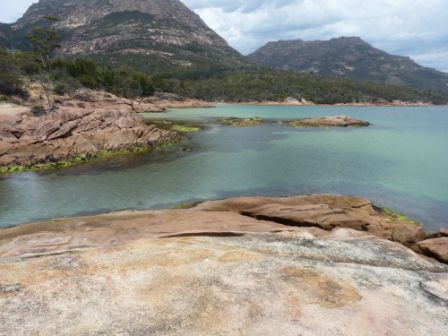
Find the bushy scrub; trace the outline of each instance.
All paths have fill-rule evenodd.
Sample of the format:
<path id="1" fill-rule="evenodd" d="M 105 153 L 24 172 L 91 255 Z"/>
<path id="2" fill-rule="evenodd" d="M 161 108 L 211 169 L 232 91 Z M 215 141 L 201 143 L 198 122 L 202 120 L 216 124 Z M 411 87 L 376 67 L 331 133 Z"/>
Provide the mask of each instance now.
<path id="1" fill-rule="evenodd" d="M 67 93 L 68 91 L 68 89 L 66 85 L 62 83 L 57 83 L 54 88 L 54 92 L 59 95 L 63 95 Z"/>
<path id="2" fill-rule="evenodd" d="M 46 110 L 44 106 L 40 105 L 36 105 L 32 107 L 31 111 L 33 115 L 38 117 L 46 114 Z"/>
<path id="3" fill-rule="evenodd" d="M 424 91 L 406 87 L 328 77 L 323 77 L 313 74 L 302 74 L 284 71 L 264 69 L 256 70 L 228 71 L 197 80 L 184 80 L 176 93 L 187 97 L 196 98 L 212 101 L 242 102 L 265 101 L 285 101 L 289 96 L 298 100 L 304 99 L 320 104 L 353 103 L 385 103 L 397 100 L 412 102 L 424 101 L 436 104 L 448 104 L 448 93 L 437 91 Z"/>
<path id="4" fill-rule="evenodd" d="M 236 69 L 210 69 L 193 72 L 161 73 L 156 74 L 146 73 L 124 65 L 109 66 L 96 63 L 94 59 L 80 58 L 53 59 L 49 72 L 49 78 L 54 84 L 54 91 L 58 94 L 69 93 L 83 87 L 96 90 L 102 90 L 123 97 L 132 98 L 145 97 L 167 92 L 183 97 L 214 101 L 239 102 L 284 101 L 290 97 L 299 100 L 305 99 L 318 104 L 357 103 L 385 103 L 397 100 L 409 102 L 430 102 L 436 104 L 448 104 L 448 93 L 439 91 L 424 91 L 406 87 L 320 76 L 313 74 L 303 74 L 267 69 L 257 69 L 247 66 Z M 38 79 L 40 70 L 36 55 L 32 52 L 17 52 L 13 54 L 0 49 L 0 94 L 7 95 L 24 94 L 22 87 L 23 78 Z"/>
<path id="5" fill-rule="evenodd" d="M 103 90 L 114 94 L 120 96 L 131 98 L 143 96 L 149 96 L 154 94 L 158 86 L 158 82 L 148 75 L 128 67 L 119 67 L 115 68 L 109 67 L 99 67 L 93 60 L 80 58 L 72 60 L 58 60 L 52 64 L 53 76 L 58 81 L 63 82 L 70 78 L 72 82 L 69 86 L 73 86 L 73 81 L 74 80 L 81 86 L 93 89 Z"/>
<path id="6" fill-rule="evenodd" d="M 21 95 L 24 93 L 22 87 L 22 81 L 20 78 L 20 70 L 13 56 L 4 49 L 0 49 L 0 95 Z"/>

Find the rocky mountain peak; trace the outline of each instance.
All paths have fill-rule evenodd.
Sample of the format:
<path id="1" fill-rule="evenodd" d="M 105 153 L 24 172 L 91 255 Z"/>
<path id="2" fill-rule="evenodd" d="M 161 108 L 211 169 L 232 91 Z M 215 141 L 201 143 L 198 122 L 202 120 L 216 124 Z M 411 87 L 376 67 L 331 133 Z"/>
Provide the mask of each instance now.
<path id="1" fill-rule="evenodd" d="M 271 42 L 267 44 L 248 56 L 250 60 L 265 66 L 302 72 L 311 72 L 326 76 L 332 76 L 390 84 L 410 86 L 422 89 L 448 90 L 448 74 L 421 66 L 408 57 L 391 55 L 374 47 L 359 37 L 340 37 L 325 41 L 310 41 L 296 40 Z"/>
<path id="2" fill-rule="evenodd" d="M 343 36 L 339 37 L 330 39 L 330 41 L 337 41 L 351 43 L 367 44 L 361 37 L 357 36 Z"/>
<path id="3" fill-rule="evenodd" d="M 41 0 L 37 3 L 32 5 L 27 11 L 24 16 L 13 25 L 14 29 L 25 27 L 31 23 L 40 21 L 44 16 L 51 15 L 59 17 L 61 20 L 58 25 L 59 27 L 72 28 L 90 24 L 93 22 L 113 13 L 126 12 L 138 12 L 150 15 L 158 19 L 174 19 L 184 23 L 190 23 L 193 18 L 202 22 L 196 14 L 188 9 L 183 3 L 177 0 Z"/>
<path id="4" fill-rule="evenodd" d="M 178 0 L 41 0 L 29 8 L 22 18 L 10 26 L 13 32 L 10 44 L 22 45 L 26 44 L 24 37 L 34 26 L 45 24 L 44 16 L 57 16 L 60 20 L 54 26 L 64 37 L 62 48 L 62 54 L 89 56 L 106 63 L 125 63 L 149 70 L 176 66 L 186 68 L 197 66 L 233 66 L 242 61 L 242 56 L 228 45 L 226 41 L 207 26 L 199 16 Z"/>

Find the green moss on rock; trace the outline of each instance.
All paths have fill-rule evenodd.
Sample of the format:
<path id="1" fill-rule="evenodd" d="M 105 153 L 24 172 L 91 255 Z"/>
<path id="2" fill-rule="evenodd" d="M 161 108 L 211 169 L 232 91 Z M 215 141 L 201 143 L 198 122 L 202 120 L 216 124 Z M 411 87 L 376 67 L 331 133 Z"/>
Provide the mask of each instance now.
<path id="1" fill-rule="evenodd" d="M 200 123 L 188 121 L 175 121 L 177 122 L 166 120 L 158 120 L 154 121 L 151 121 L 151 124 L 153 124 L 157 127 L 161 129 L 170 130 L 175 131 L 181 133 L 192 133 L 201 131 L 203 127 L 204 126 Z"/>
<path id="2" fill-rule="evenodd" d="M 195 202 L 187 202 L 180 204 L 174 207 L 174 209 L 190 209 L 197 205 L 199 203 Z"/>
<path id="3" fill-rule="evenodd" d="M 189 133 L 198 132 L 202 129 L 198 127 L 191 127 L 183 125 L 174 125 L 171 129 L 174 131 L 182 133 Z"/>
<path id="4" fill-rule="evenodd" d="M 261 124 L 263 120 L 259 117 L 247 118 L 227 117 L 228 118 L 224 118 L 220 119 L 220 123 L 221 123 L 228 126 L 236 128 L 243 127 L 252 127 L 261 125 Z"/>
<path id="5" fill-rule="evenodd" d="M 185 138 L 179 136 L 169 140 L 163 141 L 154 146 L 150 146 L 136 147 L 127 149 L 115 150 L 103 150 L 91 155 L 84 154 L 63 160 L 52 162 L 30 165 L 22 165 L 4 166 L 0 167 L 0 173 L 16 173 L 33 172 L 57 169 L 66 168 L 87 163 L 96 160 L 103 160 L 131 154 L 143 154 L 166 147 L 173 145 L 182 141 Z"/>
<path id="6" fill-rule="evenodd" d="M 399 220 L 405 222 L 410 223 L 421 226 L 421 223 L 395 210 L 388 208 L 375 206 L 375 209 L 381 214 L 393 220 Z"/>
<path id="7" fill-rule="evenodd" d="M 305 124 L 299 121 L 296 121 L 289 123 L 289 125 L 294 128 L 323 128 L 323 126 L 312 126 L 308 124 Z"/>

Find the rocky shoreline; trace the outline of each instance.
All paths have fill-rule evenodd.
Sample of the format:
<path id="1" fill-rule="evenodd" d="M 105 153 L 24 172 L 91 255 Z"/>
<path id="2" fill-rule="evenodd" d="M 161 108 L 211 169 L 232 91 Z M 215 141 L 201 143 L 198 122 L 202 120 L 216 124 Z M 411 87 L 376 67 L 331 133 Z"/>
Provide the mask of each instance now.
<path id="1" fill-rule="evenodd" d="M 203 233 L 204 228 L 200 227 L 193 223 L 187 222 L 178 223 L 174 220 L 168 220 L 172 214 L 182 213 L 177 210 L 189 210 L 184 212 L 187 218 L 189 213 L 198 213 L 206 218 L 209 213 L 219 212 L 224 223 L 228 215 L 234 219 L 236 215 L 255 219 L 261 223 L 268 222 L 279 225 L 283 228 L 310 228 L 322 230 L 329 232 L 337 228 L 342 228 L 364 232 L 385 240 L 399 243 L 415 252 L 426 256 L 435 258 L 442 262 L 448 263 L 448 229 L 442 229 L 436 233 L 429 233 L 418 223 L 392 210 L 377 207 L 368 200 L 360 197 L 332 195 L 328 194 L 285 197 L 244 197 L 182 205 L 173 210 L 138 212 L 129 212 L 123 217 L 127 220 L 135 220 L 137 231 L 152 235 L 157 233 L 152 226 L 145 227 L 144 219 L 155 218 L 164 212 L 168 217 L 161 216 L 157 230 L 162 230 L 166 234 L 175 234 L 183 232 L 194 232 L 199 230 Z M 117 218 L 117 224 L 124 213 L 117 212 L 105 215 L 75 218 L 59 219 L 14 227 L 0 230 L 0 241 L 17 237 L 40 231 L 57 234 L 63 233 L 67 230 L 74 233 L 79 229 L 74 223 L 81 223 L 81 227 L 87 223 L 102 223 L 100 227 L 108 225 L 107 221 L 102 222 L 102 218 Z M 204 232 L 220 232 L 221 228 L 215 223 L 210 222 Z M 82 236 L 85 244 L 92 231 L 79 232 Z M 0 247 L 0 255 L 4 252 L 10 255 L 13 249 L 9 247 L 3 251 Z M 228 225 L 234 225 L 230 219 Z"/>
<path id="2" fill-rule="evenodd" d="M 171 128 L 165 129 L 145 124 L 139 113 L 165 112 L 169 108 L 213 108 L 217 104 L 193 99 L 187 99 L 171 94 L 161 94 L 157 96 L 132 100 L 115 96 L 109 93 L 82 89 L 71 95 L 53 97 L 57 107 L 56 111 L 39 118 L 31 114 L 31 105 L 39 101 L 42 94 L 38 85 L 30 85 L 30 97 L 25 107 L 8 104 L 0 104 L 0 163 L 1 171 L 21 172 L 31 169 L 43 169 L 69 166 L 73 164 L 82 163 L 92 158 L 100 158 L 128 152 L 137 152 L 149 150 L 157 146 L 178 141 L 179 137 L 175 125 Z M 344 116 L 339 117 L 311 118 L 298 120 L 290 123 L 291 127 L 365 127 L 371 125 L 367 122 Z M 219 122 L 232 127 L 259 126 L 263 121 L 258 118 L 224 118 Z M 273 102 L 277 105 L 297 106 L 302 105 L 315 105 L 311 102 L 289 98 L 282 102 Z M 180 134 L 198 130 L 197 127 L 178 127 Z M 270 102 L 240 103 L 241 104 L 270 105 Z M 393 102 L 392 106 L 411 106 L 406 103 Z M 355 106 L 368 106 L 364 104 L 355 104 Z"/>
<path id="3" fill-rule="evenodd" d="M 148 151 L 156 147 L 179 141 L 180 137 L 178 133 L 174 131 L 160 129 L 152 125 L 147 125 L 143 119 L 138 113 L 156 110 L 155 105 L 139 101 L 135 101 L 119 98 L 106 93 L 89 93 L 80 93 L 74 97 L 55 97 L 57 104 L 57 110 L 42 116 L 35 116 L 27 106 L 0 105 L 0 163 L 1 171 L 6 171 L 18 172 L 30 169 L 44 169 L 58 167 L 66 167 L 71 165 L 85 162 L 93 158 L 103 158 L 121 153 Z M 161 112 L 165 109 L 157 107 Z"/>
<path id="4" fill-rule="evenodd" d="M 95 216 L 60 219 L 0 230 L 0 334 L 79 335 L 115 334 L 144 335 L 195 335 L 241 334 L 238 330 L 257 335 L 271 335 L 278 331 L 293 336 L 297 331 L 305 335 L 360 335 L 367 329 L 374 334 L 442 335 L 446 330 L 446 318 L 448 311 L 448 267 L 432 258 L 420 256 L 407 247 L 417 250 L 428 243 L 428 235 L 422 227 L 388 211 L 378 210 L 367 199 L 332 195 L 312 195 L 281 198 L 271 197 L 247 197 L 201 203 L 182 209 L 136 212 L 128 211 Z M 446 229 L 436 234 L 442 238 L 446 244 Z"/>
<path id="5" fill-rule="evenodd" d="M 330 106 L 363 107 L 427 107 L 436 106 L 432 103 L 424 102 L 409 102 L 397 100 L 390 102 L 385 101 L 381 102 L 370 103 L 364 102 L 341 103 L 333 104 L 318 104 L 308 100 L 304 99 L 300 100 L 293 98 L 288 98 L 283 101 L 264 101 L 242 102 L 221 102 L 223 103 L 233 105 L 265 106 Z"/>
<path id="6" fill-rule="evenodd" d="M 198 132 L 201 128 L 196 125 L 179 125 L 168 122 L 154 122 L 156 125 L 147 125 L 139 114 L 144 113 L 163 112 L 168 108 L 205 108 L 214 106 L 208 103 L 196 100 L 183 100 L 176 96 L 165 96 L 134 100 L 122 98 L 107 93 L 88 90 L 81 90 L 72 96 L 54 96 L 53 99 L 56 103 L 56 110 L 39 117 L 33 114 L 30 107 L 7 104 L 0 105 L 0 172 L 18 172 L 63 167 L 86 162 L 93 158 L 105 158 L 121 153 L 148 151 L 158 146 L 176 142 L 181 138 L 178 133 Z M 312 118 L 298 120 L 290 123 L 291 127 L 342 127 L 369 126 L 370 123 L 344 116 Z M 264 121 L 260 118 L 223 118 L 218 121 L 224 125 L 235 127 L 259 126 Z M 38 88 L 29 91 L 36 97 L 30 99 L 30 104 L 38 98 L 39 92 Z"/>

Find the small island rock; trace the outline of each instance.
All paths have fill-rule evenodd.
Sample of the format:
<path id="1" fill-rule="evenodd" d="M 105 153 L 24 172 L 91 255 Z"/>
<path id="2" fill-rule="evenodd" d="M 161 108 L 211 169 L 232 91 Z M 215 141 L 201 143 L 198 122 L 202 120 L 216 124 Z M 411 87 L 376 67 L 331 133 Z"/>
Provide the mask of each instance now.
<path id="1" fill-rule="evenodd" d="M 331 116 L 315 118 L 306 118 L 297 120 L 290 123 L 291 126 L 297 128 L 309 128 L 332 127 L 366 127 L 370 126 L 370 123 L 366 121 L 355 119 L 351 117 L 341 115 L 343 116 Z"/>

